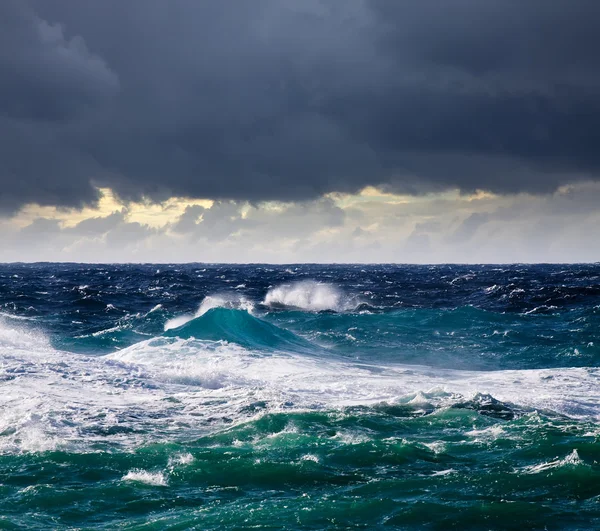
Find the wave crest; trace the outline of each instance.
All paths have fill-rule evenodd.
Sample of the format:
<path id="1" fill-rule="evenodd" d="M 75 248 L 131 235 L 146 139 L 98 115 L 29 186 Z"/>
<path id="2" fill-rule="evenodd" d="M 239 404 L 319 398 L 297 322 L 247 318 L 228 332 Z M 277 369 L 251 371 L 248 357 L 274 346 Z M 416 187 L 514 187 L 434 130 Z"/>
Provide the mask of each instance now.
<path id="1" fill-rule="evenodd" d="M 181 327 L 194 319 L 202 316 L 212 309 L 216 308 L 220 308 L 240 310 L 244 310 L 249 313 L 252 313 L 254 309 L 254 304 L 249 300 L 244 297 L 234 294 L 223 294 L 219 295 L 209 295 L 204 298 L 195 314 L 186 314 L 175 317 L 167 321 L 164 326 L 165 331 Z"/>
<path id="2" fill-rule="evenodd" d="M 289 284 L 284 284 L 270 289 L 267 293 L 263 302 L 264 305 L 272 307 L 285 307 L 317 312 L 330 310 L 338 312 L 356 309 L 360 302 L 354 297 L 350 297 L 334 285 L 312 281 L 302 281 Z"/>
<path id="3" fill-rule="evenodd" d="M 21 325 L 6 322 L 4 316 L 0 316 L 0 348 L 2 352 L 13 350 L 22 350 L 39 352 L 49 348 L 49 342 L 43 334 L 33 329 L 29 329 Z"/>
<path id="4" fill-rule="evenodd" d="M 291 352 L 311 352 L 315 349 L 309 342 L 284 329 L 278 327 L 266 321 L 257 318 L 244 311 L 218 307 L 209 309 L 204 315 L 193 319 L 177 329 L 169 330 L 164 334 L 168 337 L 176 337 L 185 339 L 194 338 L 212 341 L 225 341 L 237 344 L 246 348 L 258 350 L 277 350 Z"/>

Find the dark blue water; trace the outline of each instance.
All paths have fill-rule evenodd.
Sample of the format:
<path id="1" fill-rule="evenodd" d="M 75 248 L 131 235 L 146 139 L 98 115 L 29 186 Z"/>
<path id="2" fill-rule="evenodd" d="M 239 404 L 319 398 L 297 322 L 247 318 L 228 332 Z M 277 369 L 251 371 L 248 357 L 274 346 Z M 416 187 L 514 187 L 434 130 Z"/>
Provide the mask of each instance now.
<path id="1" fill-rule="evenodd" d="M 138 265 L 6 264 L 0 268 L 0 528 L 65 529 L 263 529 L 386 528 L 417 529 L 600 529 L 600 370 L 600 265 L 425 266 L 357 265 Z"/>

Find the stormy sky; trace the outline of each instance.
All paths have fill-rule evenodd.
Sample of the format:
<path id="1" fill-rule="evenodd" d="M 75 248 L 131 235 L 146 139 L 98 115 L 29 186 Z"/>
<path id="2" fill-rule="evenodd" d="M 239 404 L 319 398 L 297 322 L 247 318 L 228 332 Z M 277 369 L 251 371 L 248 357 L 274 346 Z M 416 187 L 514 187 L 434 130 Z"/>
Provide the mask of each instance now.
<path id="1" fill-rule="evenodd" d="M 600 35 L 600 3 L 595 0 L 225 0 L 102 0 L 5 0 L 0 3 L 0 230 L 0 260 L 166 261 L 165 254 L 175 261 L 366 261 L 421 262 L 600 261 Z"/>

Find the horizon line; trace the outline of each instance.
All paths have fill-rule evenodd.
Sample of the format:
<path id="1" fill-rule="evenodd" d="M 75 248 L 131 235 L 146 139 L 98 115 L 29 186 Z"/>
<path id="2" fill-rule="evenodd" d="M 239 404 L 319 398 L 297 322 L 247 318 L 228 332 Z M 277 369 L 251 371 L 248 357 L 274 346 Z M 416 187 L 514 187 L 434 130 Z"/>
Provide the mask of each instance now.
<path id="1" fill-rule="evenodd" d="M 238 266 L 243 265 L 266 266 L 281 266 L 318 265 L 325 266 L 330 265 L 345 266 L 376 266 L 380 265 L 401 266 L 447 266 L 451 265 L 464 266 L 491 266 L 495 265 L 502 266 L 529 265 L 600 265 L 600 260 L 596 261 L 582 262 L 531 262 L 527 261 L 519 262 L 424 262 L 420 263 L 414 262 L 281 262 L 277 263 L 273 262 L 203 262 L 199 261 L 183 262 L 135 262 L 131 261 L 115 262 L 108 262 L 46 261 L 43 260 L 39 261 L 14 261 L 8 262 L 0 261 L 0 266 L 15 265 L 50 265 L 54 264 L 71 265 L 100 265 L 104 266 L 115 265 L 166 265 L 168 266 L 183 265 L 221 266 L 225 265 Z"/>

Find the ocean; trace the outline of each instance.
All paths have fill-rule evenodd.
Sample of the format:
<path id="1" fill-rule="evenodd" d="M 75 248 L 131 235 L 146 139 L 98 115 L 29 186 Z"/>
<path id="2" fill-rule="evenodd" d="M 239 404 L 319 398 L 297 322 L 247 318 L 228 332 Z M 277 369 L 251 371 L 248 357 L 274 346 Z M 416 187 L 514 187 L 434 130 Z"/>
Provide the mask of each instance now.
<path id="1" fill-rule="evenodd" d="M 208 264 L 163 265 L 5 264 L 0 265 L 0 529 L 154 530 L 221 529 L 584 530 L 600 528 L 600 265 L 242 265 Z"/>

